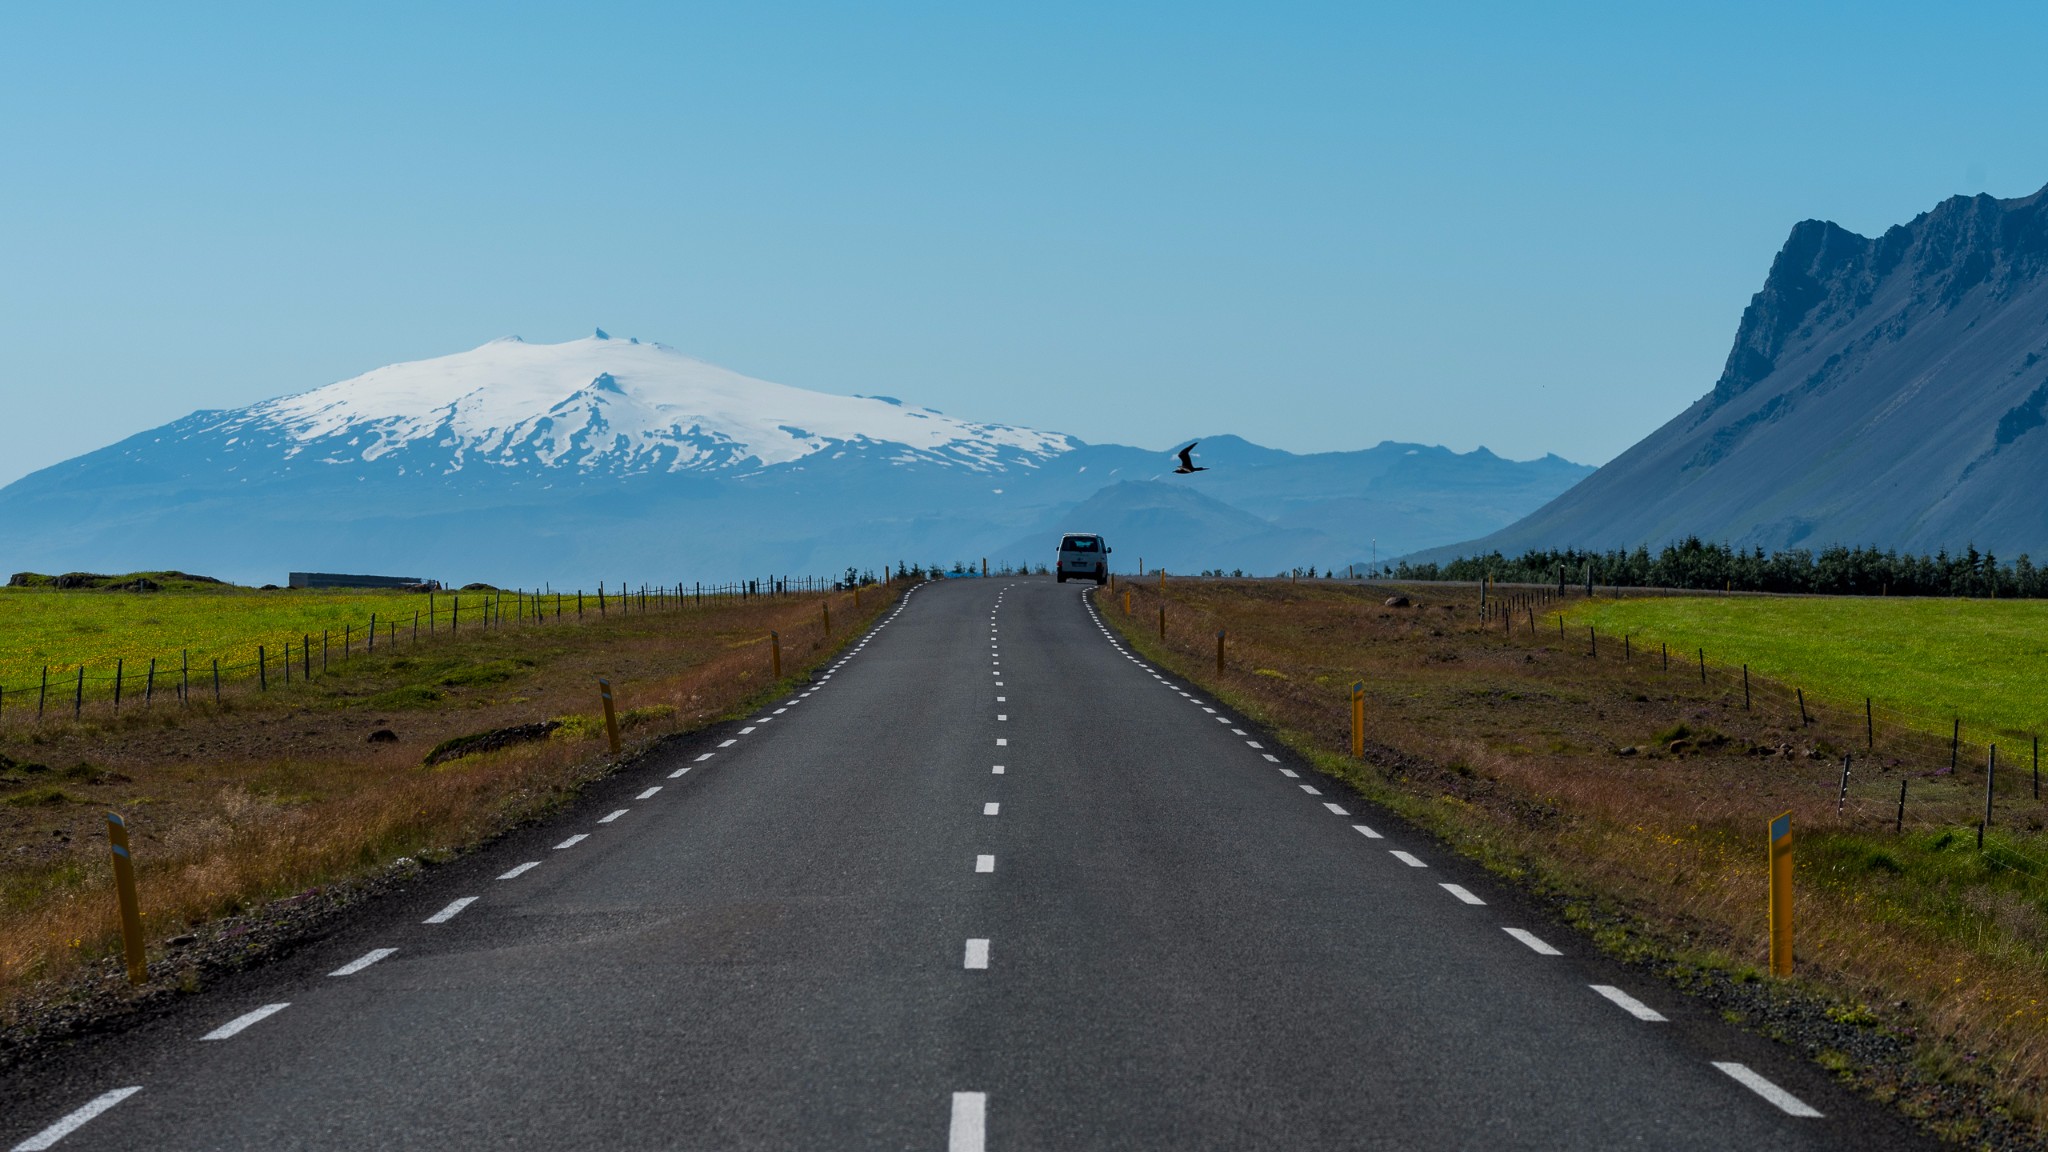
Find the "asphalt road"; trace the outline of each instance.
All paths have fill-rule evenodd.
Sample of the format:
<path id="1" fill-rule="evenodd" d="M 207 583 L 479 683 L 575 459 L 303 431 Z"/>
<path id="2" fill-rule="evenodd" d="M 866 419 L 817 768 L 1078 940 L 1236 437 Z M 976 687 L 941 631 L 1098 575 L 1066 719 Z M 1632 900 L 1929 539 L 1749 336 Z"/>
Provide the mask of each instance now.
<path id="1" fill-rule="evenodd" d="M 1532 905 L 1292 760 L 1223 708 L 1130 655 L 1095 618 L 1080 587 L 1042 580 L 960 580 L 925 586 L 815 684 L 744 722 L 676 745 L 598 788 L 571 812 L 447 867 L 312 945 L 188 1000 L 168 1014 L 31 1071 L 0 1124 L 0 1146 L 122 1149 L 431 1148 L 1256 1148 L 1859 1149 L 1922 1146 L 1901 1121 L 1839 1089 L 1823 1071 L 1608 962 Z"/>

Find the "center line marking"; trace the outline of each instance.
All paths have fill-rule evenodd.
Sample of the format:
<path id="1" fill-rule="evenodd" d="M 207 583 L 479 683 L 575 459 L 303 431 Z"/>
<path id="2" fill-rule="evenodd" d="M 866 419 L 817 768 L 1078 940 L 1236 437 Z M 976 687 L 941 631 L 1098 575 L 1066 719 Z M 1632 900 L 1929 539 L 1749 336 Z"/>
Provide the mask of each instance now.
<path id="1" fill-rule="evenodd" d="M 947 1148 L 949 1152 L 985 1152 L 986 1092 L 955 1092 L 952 1096 L 952 1107 Z"/>
<path id="2" fill-rule="evenodd" d="M 1633 997 L 1618 987 L 1607 985 L 1590 985 L 1592 990 L 1621 1008 L 1639 1020 L 1647 1022 L 1666 1022 L 1666 1017 Z"/>
<path id="3" fill-rule="evenodd" d="M 995 866 L 995 858 L 993 854 L 981 854 L 976 857 L 975 873 L 993 873 Z"/>
<path id="4" fill-rule="evenodd" d="M 1410 867 L 1421 868 L 1428 868 L 1427 864 L 1410 853 L 1400 850 L 1390 850 L 1390 854 Z"/>
<path id="5" fill-rule="evenodd" d="M 1561 952 L 1526 930 L 1515 928 L 1503 928 L 1504 931 L 1533 950 L 1542 955 L 1562 955 Z"/>
<path id="6" fill-rule="evenodd" d="M 690 771 L 690 766 L 686 766 L 669 774 L 667 779 L 676 779 L 681 777 Z"/>
<path id="7" fill-rule="evenodd" d="M 1007 721 L 1007 714 L 997 714 L 997 721 Z"/>
<path id="8" fill-rule="evenodd" d="M 266 1005 L 235 1018 L 199 1038 L 203 1041 L 214 1041 L 227 1039 L 256 1023 L 290 1006 L 288 1001 Z"/>
<path id="9" fill-rule="evenodd" d="M 541 861 L 529 861 L 518 865 L 497 877 L 498 880 L 511 880 L 540 865 Z"/>
<path id="10" fill-rule="evenodd" d="M 648 788 L 636 797 L 637 800 L 645 800 L 652 797 L 662 790 L 663 786 L 657 785 Z"/>
<path id="11" fill-rule="evenodd" d="M 1326 809 L 1336 815 L 1348 817 L 1350 814 L 1343 807 L 1335 803 L 1327 802 L 1323 805 Z"/>
<path id="12" fill-rule="evenodd" d="M 1247 734 L 1241 729 L 1232 728 L 1231 730 L 1232 734 L 1241 737 Z"/>
<path id="13" fill-rule="evenodd" d="M 995 742 L 997 746 L 1007 746 L 1007 738 L 997 738 Z"/>
<path id="14" fill-rule="evenodd" d="M 141 1090 L 141 1086 L 130 1086 L 105 1092 L 13 1148 L 13 1152 L 43 1152 L 99 1115 Z M 959 1142 L 960 1114 L 959 1096 L 972 1095 L 977 1097 L 976 1110 L 975 1140 L 971 1147 L 974 1152 L 981 1152 L 980 1129 L 980 1094 L 956 1094 L 953 1149 L 970 1147 Z"/>
<path id="15" fill-rule="evenodd" d="M 696 757 L 695 760 L 700 763 L 709 760 L 715 756 L 715 752 L 706 752 Z"/>
<path id="16" fill-rule="evenodd" d="M 729 738 L 720 743 L 719 747 L 724 748 L 729 747 L 737 743 L 737 739 Z"/>
<path id="17" fill-rule="evenodd" d="M 1789 1115 L 1804 1118 L 1819 1118 L 1822 1114 L 1765 1078 L 1740 1063 L 1715 1061 L 1714 1066 Z"/>
<path id="18" fill-rule="evenodd" d="M 1442 883 L 1440 886 L 1460 901 L 1469 905 L 1484 906 L 1486 902 L 1462 886 L 1451 883 Z"/>
<path id="19" fill-rule="evenodd" d="M 743 736 L 755 732 L 757 727 L 750 725 L 741 729 L 739 734 Z"/>
<path id="20" fill-rule="evenodd" d="M 572 847 L 583 840 L 588 838 L 588 834 L 579 833 L 571 836 L 555 846 L 553 850 L 560 850 Z"/>
<path id="21" fill-rule="evenodd" d="M 1278 757 L 1266 752 L 1263 756 L 1268 761 L 1276 764 L 1280 762 Z"/>
<path id="22" fill-rule="evenodd" d="M 397 952 L 395 948 L 379 948 L 371 951 L 359 958 L 330 973 L 330 977 L 343 977 L 355 974 Z"/>
<path id="23" fill-rule="evenodd" d="M 1381 839 L 1382 835 L 1368 826 L 1361 824 L 1354 824 L 1353 828 L 1369 839 Z"/>
<path id="24" fill-rule="evenodd" d="M 983 809 L 983 816 L 998 816 L 1000 807 L 999 802 L 985 802 Z"/>
<path id="25" fill-rule="evenodd" d="M 620 809 L 612 812 L 598 820 L 597 823 L 602 824 L 609 824 L 627 813 L 630 809 Z"/>
<path id="26" fill-rule="evenodd" d="M 1298 778 L 1298 774 L 1294 771 L 1290 769 L 1283 768 L 1279 770 L 1282 775 L 1288 778 Z"/>
<path id="27" fill-rule="evenodd" d="M 422 922 L 426 924 L 440 924 L 451 920 L 468 906 L 476 901 L 477 897 L 470 896 L 456 899 L 436 913 Z"/>
<path id="28" fill-rule="evenodd" d="M 1263 745 L 1256 741 L 1246 740 L 1245 743 L 1253 749 L 1263 749 Z"/>
<path id="29" fill-rule="evenodd" d="M 1320 795 L 1319 790 L 1312 786 L 1307 784 L 1302 784 L 1298 786 L 1306 793 L 1312 795 Z"/>
<path id="30" fill-rule="evenodd" d="M 992 774 L 1000 775 L 1005 774 L 1005 767 L 999 764 L 992 767 Z"/>
<path id="31" fill-rule="evenodd" d="M 990 941 L 986 939 L 967 939 L 965 947 L 964 968 L 970 970 L 986 970 L 989 966 Z"/>

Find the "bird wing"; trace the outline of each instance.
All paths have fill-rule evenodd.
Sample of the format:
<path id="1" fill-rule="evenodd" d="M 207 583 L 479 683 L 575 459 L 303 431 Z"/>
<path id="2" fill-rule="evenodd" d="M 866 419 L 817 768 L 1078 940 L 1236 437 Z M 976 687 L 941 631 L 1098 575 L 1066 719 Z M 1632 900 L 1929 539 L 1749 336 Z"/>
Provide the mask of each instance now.
<path id="1" fill-rule="evenodd" d="M 1178 455 L 1184 467 L 1192 469 L 1194 467 L 1191 458 L 1192 449 L 1200 442 L 1198 441 L 1191 443 L 1179 451 Z"/>

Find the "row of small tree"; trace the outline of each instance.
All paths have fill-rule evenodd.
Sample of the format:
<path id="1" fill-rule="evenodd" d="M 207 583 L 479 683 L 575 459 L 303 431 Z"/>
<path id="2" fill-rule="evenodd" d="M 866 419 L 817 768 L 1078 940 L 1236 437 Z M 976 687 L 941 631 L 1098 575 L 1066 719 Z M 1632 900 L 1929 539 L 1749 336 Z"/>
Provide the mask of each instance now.
<path id="1" fill-rule="evenodd" d="M 1789 549 L 1767 554 L 1761 547 L 1746 551 L 1689 537 L 1653 553 L 1643 546 L 1632 551 L 1532 550 L 1514 559 L 1497 552 L 1440 563 L 1394 565 L 1395 579 L 1473 581 L 1483 578 L 1512 583 L 1587 583 L 1618 587 L 1652 587 L 1816 594 L 2048 598 L 2048 572 L 2035 566 L 2026 553 L 2007 564 L 1972 547 L 1954 556 L 1943 550 L 1930 556 L 1869 548 Z"/>

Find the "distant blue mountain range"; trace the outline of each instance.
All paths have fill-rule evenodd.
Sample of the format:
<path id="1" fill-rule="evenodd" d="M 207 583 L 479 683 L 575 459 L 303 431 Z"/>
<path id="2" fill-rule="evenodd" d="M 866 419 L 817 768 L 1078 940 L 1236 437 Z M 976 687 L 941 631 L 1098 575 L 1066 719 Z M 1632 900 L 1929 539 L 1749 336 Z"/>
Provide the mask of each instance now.
<path id="1" fill-rule="evenodd" d="M 1175 477 L 1170 450 L 1089 444 L 1061 434 L 965 421 L 889 398 L 833 396 L 747 378 L 654 344 L 599 336 L 550 346 L 505 339 L 453 356 L 387 367 L 323 388 L 231 411 L 205 411 L 32 474 L 0 490 L 0 568 L 36 571 L 182 569 L 248 582 L 282 582 L 287 570 L 365 571 L 519 585 L 680 582 L 980 560 L 1035 564 L 1049 559 L 1056 532 L 1079 528 L 1109 535 L 1121 567 L 1220 568 L 1272 573 L 1299 566 L 1342 567 L 1378 551 L 1381 558 L 1487 534 L 1538 508 L 1592 471 L 1554 456 L 1526 462 L 1391 441 L 1356 451 L 1296 456 L 1225 435 L 1203 439 L 1197 453 L 1208 472 Z"/>

